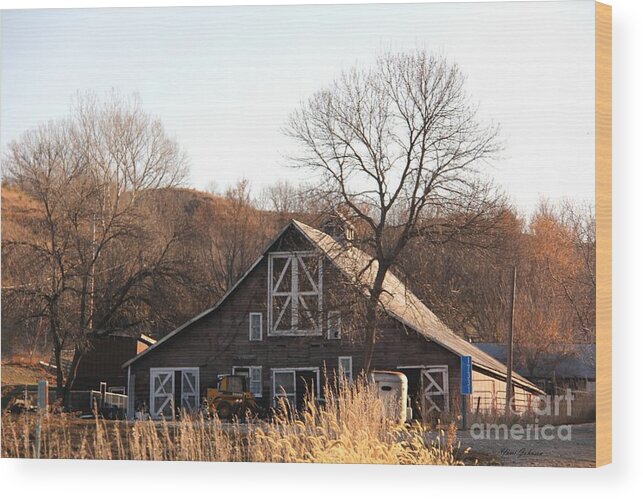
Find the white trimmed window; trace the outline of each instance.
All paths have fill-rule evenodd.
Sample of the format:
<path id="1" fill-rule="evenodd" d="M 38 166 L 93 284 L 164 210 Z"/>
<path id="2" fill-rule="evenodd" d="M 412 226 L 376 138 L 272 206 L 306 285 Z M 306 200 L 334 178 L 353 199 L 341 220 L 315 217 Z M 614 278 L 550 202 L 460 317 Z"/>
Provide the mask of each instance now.
<path id="1" fill-rule="evenodd" d="M 338 369 L 339 377 L 341 378 L 345 377 L 348 381 L 352 381 L 353 377 L 352 376 L 352 356 L 344 356 L 338 358 Z"/>
<path id="2" fill-rule="evenodd" d="M 274 252 L 269 255 L 268 263 L 269 267 L 268 292 L 268 335 L 322 335 L 322 325 L 320 320 L 322 303 L 322 260 L 318 253 L 312 252 Z"/>
<path id="3" fill-rule="evenodd" d="M 262 341 L 262 313 L 249 313 L 249 341 Z"/>
<path id="4" fill-rule="evenodd" d="M 244 376 L 247 378 L 249 391 L 253 393 L 254 396 L 258 398 L 262 397 L 263 390 L 262 375 L 262 366 L 236 366 L 232 368 L 232 374 Z"/>
<path id="5" fill-rule="evenodd" d="M 278 402 L 281 397 L 287 399 L 291 406 L 295 408 L 296 402 L 296 374 L 295 370 L 275 370 L 273 373 L 273 398 L 276 406 L 278 406 Z"/>
<path id="6" fill-rule="evenodd" d="M 341 339 L 341 315 L 339 311 L 329 311 L 328 314 L 327 333 L 328 339 Z"/>

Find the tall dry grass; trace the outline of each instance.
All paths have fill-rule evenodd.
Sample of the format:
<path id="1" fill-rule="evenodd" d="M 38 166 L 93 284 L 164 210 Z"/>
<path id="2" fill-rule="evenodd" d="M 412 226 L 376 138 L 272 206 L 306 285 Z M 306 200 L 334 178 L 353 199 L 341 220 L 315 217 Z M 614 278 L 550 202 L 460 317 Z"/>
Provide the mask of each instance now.
<path id="1" fill-rule="evenodd" d="M 217 419 L 208 420 L 200 416 L 185 415 L 178 421 L 108 421 L 97 419 L 90 421 L 79 420 L 67 415 L 43 415 L 40 448 L 40 458 L 227 461 L 240 462 L 429 464 L 455 465 L 463 463 L 455 456 L 460 452 L 453 436 L 442 433 L 435 440 L 428 440 L 421 426 L 397 425 L 386 417 L 386 409 L 377 396 L 373 385 L 361 379 L 352 384 L 342 383 L 339 391 L 326 387 L 326 402 L 322 405 L 309 398 L 304 409 L 298 415 L 286 410 L 277 411 L 270 420 L 247 423 L 224 423 Z M 2 457 L 36 457 L 35 430 L 38 415 L 9 416 L 4 415 L 2 429 Z"/>

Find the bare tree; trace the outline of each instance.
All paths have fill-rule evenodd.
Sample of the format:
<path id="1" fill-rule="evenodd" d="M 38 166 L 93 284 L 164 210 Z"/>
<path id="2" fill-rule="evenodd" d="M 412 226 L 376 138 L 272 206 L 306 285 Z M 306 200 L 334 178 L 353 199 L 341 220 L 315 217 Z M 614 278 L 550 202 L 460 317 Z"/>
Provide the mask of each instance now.
<path id="1" fill-rule="evenodd" d="M 299 194 L 297 187 L 293 184 L 285 180 L 280 180 L 275 183 L 264 188 L 262 191 L 260 200 L 262 208 L 273 211 L 280 214 L 285 214 L 294 213 L 297 209 Z"/>
<path id="2" fill-rule="evenodd" d="M 251 193 L 251 187 L 248 179 L 242 179 L 226 189 L 224 196 L 219 201 L 215 214 L 215 219 L 207 227 L 209 238 L 206 261 L 211 273 L 211 281 L 218 295 L 222 295 L 227 289 L 231 288 L 258 255 L 262 246 L 267 240 L 266 225 L 261 212 L 255 208 Z"/>
<path id="3" fill-rule="evenodd" d="M 408 243 L 416 237 L 442 231 L 450 224 L 446 215 L 454 211 L 466 212 L 468 217 L 473 219 L 485 211 L 490 201 L 479 195 L 487 192 L 479 183 L 476 168 L 498 151 L 497 128 L 480 124 L 464 87 L 465 79 L 458 66 L 442 58 L 420 51 L 412 53 L 390 54 L 380 57 L 371 68 L 354 68 L 345 72 L 329 87 L 316 93 L 291 116 L 286 132 L 299 143 L 304 152 L 295 159 L 295 165 L 321 173 L 328 189 L 338 194 L 351 219 L 365 228 L 361 242 L 371 254 L 372 278 L 367 284 L 368 302 L 365 320 L 365 370 L 370 368 L 377 337 L 377 326 L 384 279 Z"/>
<path id="4" fill-rule="evenodd" d="M 283 217 L 290 216 L 294 214 L 300 215 L 304 213 L 313 213 L 319 209 L 320 201 L 316 186 L 304 184 L 294 184 L 285 180 L 280 180 L 275 183 L 264 188 L 261 193 L 259 200 L 262 209 L 274 212 Z"/>
<path id="5" fill-rule="evenodd" d="M 64 397 L 72 387 L 77 366 L 91 334 L 133 329 L 144 321 L 144 314 L 137 313 L 139 286 L 163 269 L 170 249 L 178 240 L 177 234 L 160 236 L 147 223 L 141 211 L 146 193 L 179 183 L 186 173 L 186 157 L 175 142 L 167 136 L 160 121 L 146 114 L 135 97 L 126 98 L 114 93 L 103 102 L 92 95 L 78 95 L 68 118 L 43 125 L 29 131 L 10 145 L 4 163 L 7 172 L 21 188 L 39 204 L 43 213 L 43 236 L 3 241 L 3 252 L 23 248 L 28 249 L 39 278 L 16 286 L 15 292 L 31 298 L 46 320 L 57 367 L 58 396 Z M 73 358 L 69 373 L 63 370 L 63 352 L 72 350 Z"/>

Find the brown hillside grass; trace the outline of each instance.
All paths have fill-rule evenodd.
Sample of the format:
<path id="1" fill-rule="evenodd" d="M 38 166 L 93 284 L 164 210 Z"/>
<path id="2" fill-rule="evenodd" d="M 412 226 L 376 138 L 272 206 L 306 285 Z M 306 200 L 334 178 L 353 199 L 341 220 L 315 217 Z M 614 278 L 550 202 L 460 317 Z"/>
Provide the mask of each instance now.
<path id="1" fill-rule="evenodd" d="M 38 382 L 44 379 L 50 382 L 50 386 L 55 386 L 55 377 L 52 372 L 41 366 L 36 361 L 28 359 L 21 360 L 22 357 L 13 356 L 8 360 L 3 359 L 0 369 L 0 379 L 3 387 L 7 385 L 14 387 L 37 386 Z"/>
<path id="2" fill-rule="evenodd" d="M 43 219 L 42 207 L 32 198 L 17 187 L 3 185 L 1 193 L 2 235 L 3 240 L 11 239 L 16 240 L 38 240 L 42 233 L 41 223 Z"/>

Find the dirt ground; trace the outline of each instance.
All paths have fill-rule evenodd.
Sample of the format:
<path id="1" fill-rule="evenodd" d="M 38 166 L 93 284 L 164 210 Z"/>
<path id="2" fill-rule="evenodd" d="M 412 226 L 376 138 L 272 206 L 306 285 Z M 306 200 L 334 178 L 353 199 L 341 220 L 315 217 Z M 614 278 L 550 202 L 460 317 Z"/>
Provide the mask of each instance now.
<path id="1" fill-rule="evenodd" d="M 482 465 L 523 466 L 548 467 L 595 467 L 595 436 L 596 430 L 595 423 L 582 424 L 571 425 L 570 440 L 562 440 L 557 438 L 558 426 L 554 432 L 556 436 L 553 440 L 535 439 L 526 440 L 508 439 L 478 439 L 473 437 L 471 431 L 458 431 L 458 438 L 463 448 L 471 447 L 471 451 L 466 458 L 467 464 L 474 464 L 475 460 Z M 562 435 L 567 436 L 566 429 Z"/>

